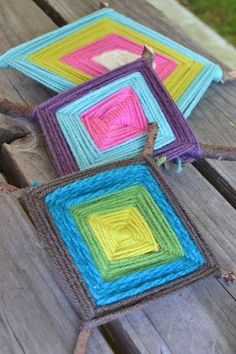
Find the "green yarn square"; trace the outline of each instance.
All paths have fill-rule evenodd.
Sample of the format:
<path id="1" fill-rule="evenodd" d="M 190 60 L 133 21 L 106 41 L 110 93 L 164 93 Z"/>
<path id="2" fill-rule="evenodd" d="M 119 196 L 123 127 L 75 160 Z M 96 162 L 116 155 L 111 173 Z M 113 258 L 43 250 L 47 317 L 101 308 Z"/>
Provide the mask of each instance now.
<path id="1" fill-rule="evenodd" d="M 184 256 L 184 251 L 175 233 L 147 190 L 142 185 L 136 185 L 108 195 L 94 199 L 88 202 L 82 203 L 71 208 L 70 211 L 75 222 L 82 236 L 92 255 L 97 268 L 104 280 L 109 281 L 140 270 L 170 262 Z M 109 260 L 99 240 L 91 226 L 90 219 L 93 216 L 103 216 L 109 213 L 121 211 L 128 208 L 135 208 L 141 214 L 148 226 L 156 242 L 157 246 L 156 251 L 144 253 L 137 256 L 116 260 Z M 109 244 L 109 239 L 106 240 Z"/>

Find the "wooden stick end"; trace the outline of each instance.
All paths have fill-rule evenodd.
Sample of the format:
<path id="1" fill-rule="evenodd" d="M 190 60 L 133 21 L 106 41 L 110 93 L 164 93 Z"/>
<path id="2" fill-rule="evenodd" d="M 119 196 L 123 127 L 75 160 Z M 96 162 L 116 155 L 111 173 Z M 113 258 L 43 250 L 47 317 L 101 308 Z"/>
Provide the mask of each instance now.
<path id="1" fill-rule="evenodd" d="M 100 2 L 99 5 L 100 5 L 100 9 L 107 8 L 109 7 L 109 3 L 107 2 Z"/>
<path id="2" fill-rule="evenodd" d="M 148 62 L 153 63 L 155 56 L 155 54 L 152 48 L 146 45 L 144 45 L 144 48 L 142 54 L 142 58 L 146 59 Z"/>

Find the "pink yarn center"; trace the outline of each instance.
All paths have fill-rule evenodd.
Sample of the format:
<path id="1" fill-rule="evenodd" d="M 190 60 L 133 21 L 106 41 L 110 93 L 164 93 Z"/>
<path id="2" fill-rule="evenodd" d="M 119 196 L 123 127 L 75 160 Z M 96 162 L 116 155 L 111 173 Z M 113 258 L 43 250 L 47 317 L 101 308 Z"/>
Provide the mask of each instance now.
<path id="1" fill-rule="evenodd" d="M 60 58 L 61 61 L 73 67 L 94 77 L 102 74 L 114 68 L 129 63 L 142 55 L 143 46 L 118 35 L 114 34 L 110 34 L 100 39 L 78 49 Z M 156 53 L 153 65 L 154 69 L 161 80 L 165 80 L 175 69 L 177 65 L 175 61 L 160 54 Z"/>
<path id="2" fill-rule="evenodd" d="M 118 145 L 147 132 L 148 124 L 144 113 L 138 98 L 134 91 L 129 86 L 117 92 L 94 106 L 83 113 L 80 118 L 97 147 L 101 150 L 105 150 L 114 146 Z"/>

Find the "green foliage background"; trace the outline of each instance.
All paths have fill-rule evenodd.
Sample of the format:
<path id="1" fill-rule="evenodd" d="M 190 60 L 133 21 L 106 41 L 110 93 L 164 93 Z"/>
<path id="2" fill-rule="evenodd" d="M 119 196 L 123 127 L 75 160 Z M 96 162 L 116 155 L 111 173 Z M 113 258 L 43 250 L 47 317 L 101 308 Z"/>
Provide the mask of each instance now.
<path id="1" fill-rule="evenodd" d="M 236 46 L 236 0 L 179 0 L 180 3 L 190 9 L 194 13 L 202 20 L 219 33 L 227 40 Z"/>

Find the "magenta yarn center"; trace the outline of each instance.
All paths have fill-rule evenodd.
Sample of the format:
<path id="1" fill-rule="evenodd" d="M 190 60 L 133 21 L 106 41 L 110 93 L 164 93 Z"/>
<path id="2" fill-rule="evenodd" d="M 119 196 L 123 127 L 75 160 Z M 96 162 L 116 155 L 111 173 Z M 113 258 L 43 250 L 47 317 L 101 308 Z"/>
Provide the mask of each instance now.
<path id="1" fill-rule="evenodd" d="M 120 90 L 86 111 L 80 117 L 96 146 L 101 150 L 105 150 L 112 147 L 120 144 L 147 132 L 148 126 L 147 120 L 143 111 L 142 107 L 136 94 L 130 87 L 123 88 L 125 89 Z"/>
<path id="2" fill-rule="evenodd" d="M 117 67 L 128 63 L 142 56 L 143 46 L 140 45 L 121 36 L 115 34 L 111 34 L 80 48 L 75 50 L 68 54 L 60 58 L 60 60 L 74 68 L 86 73 L 94 77 L 102 74 Z M 175 61 L 160 54 L 156 53 L 153 65 L 154 70 L 162 81 L 166 79 L 175 69 L 177 65 Z"/>

